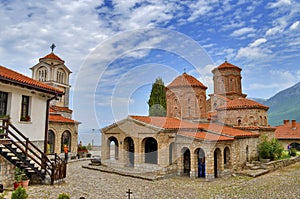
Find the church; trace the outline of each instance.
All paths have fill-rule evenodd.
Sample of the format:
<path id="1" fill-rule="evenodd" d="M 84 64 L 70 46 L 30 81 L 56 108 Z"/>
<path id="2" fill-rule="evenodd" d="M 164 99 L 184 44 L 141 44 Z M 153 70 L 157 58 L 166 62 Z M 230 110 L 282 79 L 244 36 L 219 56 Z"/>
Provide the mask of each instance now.
<path id="1" fill-rule="evenodd" d="M 191 75 L 184 73 L 173 80 L 166 88 L 167 113 L 165 117 L 141 116 L 129 116 L 102 129 L 102 162 L 108 166 L 126 168 L 133 168 L 138 171 L 147 172 L 154 171 L 163 176 L 188 176 L 192 178 L 201 177 L 207 180 L 225 176 L 241 170 L 247 162 L 258 159 L 257 145 L 259 144 L 261 135 L 265 135 L 274 138 L 275 128 L 268 126 L 268 107 L 247 98 L 246 94 L 242 93 L 242 83 L 241 68 L 226 61 L 219 66 L 212 70 L 214 86 L 214 91 L 207 100 L 206 86 Z"/>
<path id="2" fill-rule="evenodd" d="M 53 87 L 63 92 L 65 94 L 58 97 L 57 100 L 52 100 L 49 109 L 49 119 L 47 141 L 47 153 L 63 153 L 63 149 L 66 144 L 68 146 L 68 150 L 74 154 L 78 153 L 77 152 L 78 134 L 78 125 L 81 123 L 72 119 L 72 111 L 69 107 L 69 102 L 70 90 L 71 86 L 69 83 L 69 79 L 72 72 L 70 70 L 64 63 L 66 62 L 63 60 L 53 52 L 55 46 L 53 43 L 51 47 L 52 52 L 44 57 L 40 58 L 37 64 L 30 68 L 32 71 L 32 79 L 36 80 L 43 83 Z"/>

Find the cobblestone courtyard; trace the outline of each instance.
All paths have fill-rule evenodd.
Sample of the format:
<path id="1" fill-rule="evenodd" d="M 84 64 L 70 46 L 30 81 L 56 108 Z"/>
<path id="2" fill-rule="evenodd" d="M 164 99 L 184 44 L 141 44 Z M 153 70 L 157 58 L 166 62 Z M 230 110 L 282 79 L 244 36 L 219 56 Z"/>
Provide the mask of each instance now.
<path id="1" fill-rule="evenodd" d="M 98 199 L 127 198 L 126 193 L 130 188 L 133 193 L 130 197 L 135 199 L 146 198 L 152 199 L 157 198 L 179 198 L 177 199 L 185 198 L 189 199 L 196 198 L 300 198 L 300 163 L 295 164 L 268 174 L 255 178 L 237 176 L 225 179 L 218 179 L 212 182 L 206 182 L 201 179 L 194 179 L 179 177 L 157 181 L 149 181 L 116 175 L 93 170 L 83 169 L 81 165 L 87 165 L 90 161 L 69 162 L 68 169 L 68 176 L 64 183 L 58 184 L 53 186 L 47 185 L 30 186 L 28 191 L 30 199 L 43 199 L 47 198 L 56 199 L 60 193 L 69 193 L 72 199 L 79 199 L 80 195 L 88 199 Z"/>

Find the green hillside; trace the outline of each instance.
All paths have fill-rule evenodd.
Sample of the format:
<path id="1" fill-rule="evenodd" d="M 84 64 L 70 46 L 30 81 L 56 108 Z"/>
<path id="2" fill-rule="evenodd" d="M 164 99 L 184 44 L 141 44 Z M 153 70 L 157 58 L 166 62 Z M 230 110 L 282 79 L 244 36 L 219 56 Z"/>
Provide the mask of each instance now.
<path id="1" fill-rule="evenodd" d="M 299 123 L 300 121 L 300 82 L 295 85 L 289 88 L 278 93 L 269 99 L 262 103 L 270 107 L 269 112 L 269 121 L 270 125 L 275 126 L 282 124 L 284 119 L 290 119 L 288 120 L 296 119 Z"/>

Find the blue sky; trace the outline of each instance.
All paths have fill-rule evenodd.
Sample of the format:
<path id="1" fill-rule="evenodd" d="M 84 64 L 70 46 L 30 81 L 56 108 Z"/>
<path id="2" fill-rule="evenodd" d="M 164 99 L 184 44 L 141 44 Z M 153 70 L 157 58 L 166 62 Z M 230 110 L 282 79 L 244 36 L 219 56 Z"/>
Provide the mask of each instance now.
<path id="1" fill-rule="evenodd" d="M 89 136 L 93 129 L 98 129 L 118 120 L 125 118 L 128 114 L 135 115 L 147 115 L 148 111 L 147 101 L 150 93 L 151 85 L 157 77 L 162 77 L 166 85 L 184 71 L 196 77 L 209 88 L 207 94 L 212 93 L 213 88 L 211 70 L 226 60 L 242 68 L 242 74 L 243 92 L 254 98 L 269 98 L 279 91 L 289 87 L 300 81 L 300 2 L 293 0 L 276 0 L 266 1 L 228 0 L 220 1 L 216 0 L 178 1 L 153 0 L 149 1 L 133 0 L 100 1 L 86 0 L 71 1 L 67 0 L 52 1 L 18 0 L 9 1 L 0 1 L 0 19 L 1 23 L 0 36 L 0 64 L 29 76 L 32 76 L 29 68 L 38 62 L 38 58 L 50 53 L 50 46 L 53 42 L 57 46 L 54 52 L 64 60 L 66 65 L 73 71 L 71 79 L 72 89 L 72 97 L 71 101 L 75 119 L 82 122 L 80 129 L 81 134 Z"/>

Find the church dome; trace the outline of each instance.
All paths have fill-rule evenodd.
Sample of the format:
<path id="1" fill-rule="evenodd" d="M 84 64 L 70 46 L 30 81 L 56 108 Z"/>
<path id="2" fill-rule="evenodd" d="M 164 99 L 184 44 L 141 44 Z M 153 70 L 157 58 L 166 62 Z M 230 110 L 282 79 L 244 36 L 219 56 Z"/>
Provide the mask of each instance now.
<path id="1" fill-rule="evenodd" d="M 59 61 L 64 63 L 64 60 L 63 60 L 55 54 L 53 52 L 49 54 L 44 57 L 39 59 L 39 61 L 46 59 L 50 59 Z"/>
<path id="2" fill-rule="evenodd" d="M 226 105 L 218 107 L 217 110 L 222 110 L 239 109 L 249 109 L 254 108 L 267 110 L 270 108 L 266 106 L 255 101 L 249 99 L 243 98 L 239 98 L 232 100 L 227 103 Z"/>
<path id="3" fill-rule="evenodd" d="M 183 74 L 174 79 L 167 87 L 168 88 L 180 87 L 185 86 L 200 87 L 204 89 L 207 89 L 207 87 L 198 80 L 192 76 L 185 73 L 183 73 Z"/>

